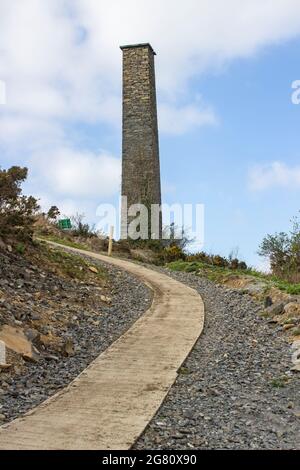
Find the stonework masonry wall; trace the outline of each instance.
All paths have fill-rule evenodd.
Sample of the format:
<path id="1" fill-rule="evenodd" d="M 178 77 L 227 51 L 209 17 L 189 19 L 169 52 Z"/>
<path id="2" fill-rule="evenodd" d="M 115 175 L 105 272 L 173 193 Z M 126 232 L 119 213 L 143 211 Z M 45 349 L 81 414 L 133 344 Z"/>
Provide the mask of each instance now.
<path id="1" fill-rule="evenodd" d="M 152 204 L 161 204 L 161 190 L 158 133 L 155 78 L 154 57 L 155 53 L 149 43 L 135 46 L 122 46 L 123 56 L 123 123 L 122 146 L 122 196 L 127 196 L 128 207 L 133 204 L 142 203 L 148 207 Z M 126 228 L 124 219 L 121 223 L 121 233 Z"/>

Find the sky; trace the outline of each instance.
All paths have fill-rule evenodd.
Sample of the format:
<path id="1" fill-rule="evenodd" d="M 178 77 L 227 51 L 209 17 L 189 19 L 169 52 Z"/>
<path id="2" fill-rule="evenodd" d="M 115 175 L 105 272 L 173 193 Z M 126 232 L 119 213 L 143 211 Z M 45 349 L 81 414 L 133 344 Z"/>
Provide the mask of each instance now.
<path id="1" fill-rule="evenodd" d="M 27 166 L 30 172 L 24 191 L 39 198 L 44 210 L 55 204 L 66 214 L 85 213 L 88 221 L 97 223 L 96 207 L 102 203 L 116 203 L 119 197 L 121 170 L 121 79 L 122 58 L 119 45 L 150 42 L 155 51 L 163 201 L 167 203 L 203 203 L 205 207 L 205 251 L 225 255 L 238 248 L 240 256 L 253 266 L 264 268 L 264 261 L 257 256 L 258 247 L 265 234 L 289 230 L 291 218 L 300 210 L 300 150 L 299 146 L 300 108 L 300 94 L 297 90 L 300 78 L 300 0 L 190 0 L 180 1 L 110 0 L 0 0 L 0 81 L 6 85 L 6 105 L 0 105 L 0 164 L 3 169 L 13 165 Z"/>

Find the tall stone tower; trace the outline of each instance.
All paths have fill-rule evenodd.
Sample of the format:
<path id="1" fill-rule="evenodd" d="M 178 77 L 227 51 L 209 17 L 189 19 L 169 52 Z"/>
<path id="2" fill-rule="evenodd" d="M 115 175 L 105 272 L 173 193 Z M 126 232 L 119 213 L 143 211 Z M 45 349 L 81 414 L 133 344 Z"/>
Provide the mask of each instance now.
<path id="1" fill-rule="evenodd" d="M 158 133 L 155 76 L 154 59 L 155 53 L 150 44 L 144 43 L 142 44 L 121 46 L 123 53 L 123 123 L 122 146 L 122 196 L 127 196 L 127 207 L 137 203 L 143 204 L 149 208 L 154 204 L 161 205 L 161 190 Z M 122 206 L 121 223 L 121 238 L 126 238 L 128 222 L 130 222 L 130 218 L 125 217 L 125 208 Z M 155 232 L 155 238 L 161 238 L 161 214 L 159 220 L 159 228 Z"/>

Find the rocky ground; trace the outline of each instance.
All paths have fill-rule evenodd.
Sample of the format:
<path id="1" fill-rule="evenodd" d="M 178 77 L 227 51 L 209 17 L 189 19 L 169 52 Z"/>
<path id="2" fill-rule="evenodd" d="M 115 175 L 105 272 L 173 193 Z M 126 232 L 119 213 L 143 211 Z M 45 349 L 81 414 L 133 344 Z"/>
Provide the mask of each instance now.
<path id="1" fill-rule="evenodd" d="M 205 302 L 206 316 L 205 329 L 186 362 L 179 372 L 178 378 L 161 408 L 135 446 L 138 449 L 300 449 L 300 387 L 299 372 L 292 371 L 292 351 L 282 326 L 261 316 L 262 306 L 245 293 L 218 285 L 204 278 L 185 273 L 169 273 L 175 278 L 198 290 Z"/>
<path id="2" fill-rule="evenodd" d="M 138 449 L 300 449 L 300 416 L 299 371 L 292 370 L 292 353 L 287 333 L 297 328 L 298 317 L 293 303 L 292 313 L 277 304 L 267 308 L 266 314 L 262 315 L 263 306 L 244 291 L 216 284 L 205 278 L 182 272 L 168 272 L 170 275 L 198 290 L 204 299 L 206 316 L 205 329 L 186 362 L 179 371 L 179 376 L 161 408 L 134 447 Z M 12 329 L 17 339 L 17 346 L 30 346 L 24 353 L 8 351 L 7 361 L 12 366 L 0 369 L 0 424 L 9 421 L 37 405 L 69 383 L 96 357 L 123 333 L 151 304 L 151 292 L 137 280 L 113 267 L 85 258 L 70 258 L 58 255 L 55 249 L 50 256 L 51 262 L 49 266 L 31 256 L 31 262 L 22 256 L 0 251 L 0 337 L 11 339 Z"/>
<path id="3" fill-rule="evenodd" d="M 6 362 L 10 364 L 9 368 L 0 367 L 0 423 L 2 424 L 15 418 L 37 405 L 69 383 L 95 358 L 131 326 L 131 324 L 150 306 L 152 294 L 150 290 L 130 275 L 108 265 L 91 260 L 60 254 L 53 249 L 46 253 L 38 250 L 31 254 L 30 261 L 23 256 L 7 252 L 0 251 L 0 339 L 7 341 L 15 350 L 8 350 Z M 49 265 L 45 265 L 45 255 L 49 261 Z"/>

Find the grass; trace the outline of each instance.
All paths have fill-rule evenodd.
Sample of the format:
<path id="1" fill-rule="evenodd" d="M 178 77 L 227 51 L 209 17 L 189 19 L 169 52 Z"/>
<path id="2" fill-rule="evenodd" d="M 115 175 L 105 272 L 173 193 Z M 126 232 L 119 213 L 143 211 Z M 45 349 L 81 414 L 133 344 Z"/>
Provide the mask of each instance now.
<path id="1" fill-rule="evenodd" d="M 97 264 L 96 266 L 91 263 L 80 256 L 53 248 L 43 243 L 40 243 L 37 250 L 33 253 L 30 254 L 30 259 L 35 261 L 36 264 L 45 269 L 48 269 L 57 275 L 81 281 L 90 281 L 102 283 L 107 277 L 107 271 Z M 96 267 L 98 273 L 91 272 L 90 268 L 91 266 Z"/>
<path id="2" fill-rule="evenodd" d="M 178 373 L 181 375 L 189 375 L 191 373 L 189 369 L 183 366 L 178 370 Z"/>
<path id="3" fill-rule="evenodd" d="M 85 280 L 89 275 L 89 268 L 90 264 L 80 257 L 71 254 L 50 249 L 48 252 L 48 258 L 51 262 L 59 270 L 64 274 L 74 279 Z M 97 267 L 98 273 L 94 273 L 92 277 L 103 277 L 103 274 L 99 267 Z"/>
<path id="4" fill-rule="evenodd" d="M 280 376 L 282 377 L 275 378 L 271 380 L 271 386 L 274 388 L 282 388 L 286 386 L 289 380 L 286 376 Z"/>
<path id="5" fill-rule="evenodd" d="M 286 292 L 291 295 L 296 295 L 300 294 L 300 284 L 292 284 L 285 281 L 279 280 L 276 281 L 276 287 L 277 287 L 281 290 Z"/>
<path id="6" fill-rule="evenodd" d="M 18 254 L 22 255 L 24 254 L 26 250 L 26 246 L 22 243 L 18 243 L 16 247 L 16 250 Z"/>
<path id="7" fill-rule="evenodd" d="M 39 239 L 46 241 L 50 241 L 64 246 L 85 250 L 87 250 L 89 249 L 86 245 L 74 242 L 70 240 L 57 237 L 50 235 L 45 236 L 43 235 L 44 236 L 39 236 Z"/>
<path id="8" fill-rule="evenodd" d="M 266 290 L 271 287 L 275 287 L 291 295 L 295 295 L 300 294 L 300 284 L 293 284 L 278 278 L 272 275 L 265 274 L 250 268 L 243 270 L 234 270 L 227 268 L 211 265 L 201 262 L 196 261 L 190 262 L 179 260 L 167 264 L 168 268 L 175 271 L 182 271 L 196 274 L 207 278 L 215 282 L 221 283 L 232 275 L 239 276 L 249 276 L 260 280 L 266 283 Z"/>
<path id="9" fill-rule="evenodd" d="M 291 295 L 300 295 L 300 284 L 294 284 L 283 280 L 271 275 L 262 273 L 252 268 L 249 268 L 245 270 L 233 270 L 228 268 L 212 265 L 198 261 L 189 262 L 181 260 L 177 260 L 169 263 L 167 265 L 171 270 L 178 271 L 182 271 L 199 275 L 207 278 L 214 282 L 221 283 L 232 275 L 239 276 L 250 276 L 265 282 L 266 286 L 266 293 L 269 288 L 274 287 L 278 288 L 278 289 Z M 46 241 L 51 241 L 64 246 L 85 250 L 89 250 L 89 247 L 83 244 L 77 243 L 67 239 L 61 238 L 51 235 L 41 236 L 39 238 Z"/>

